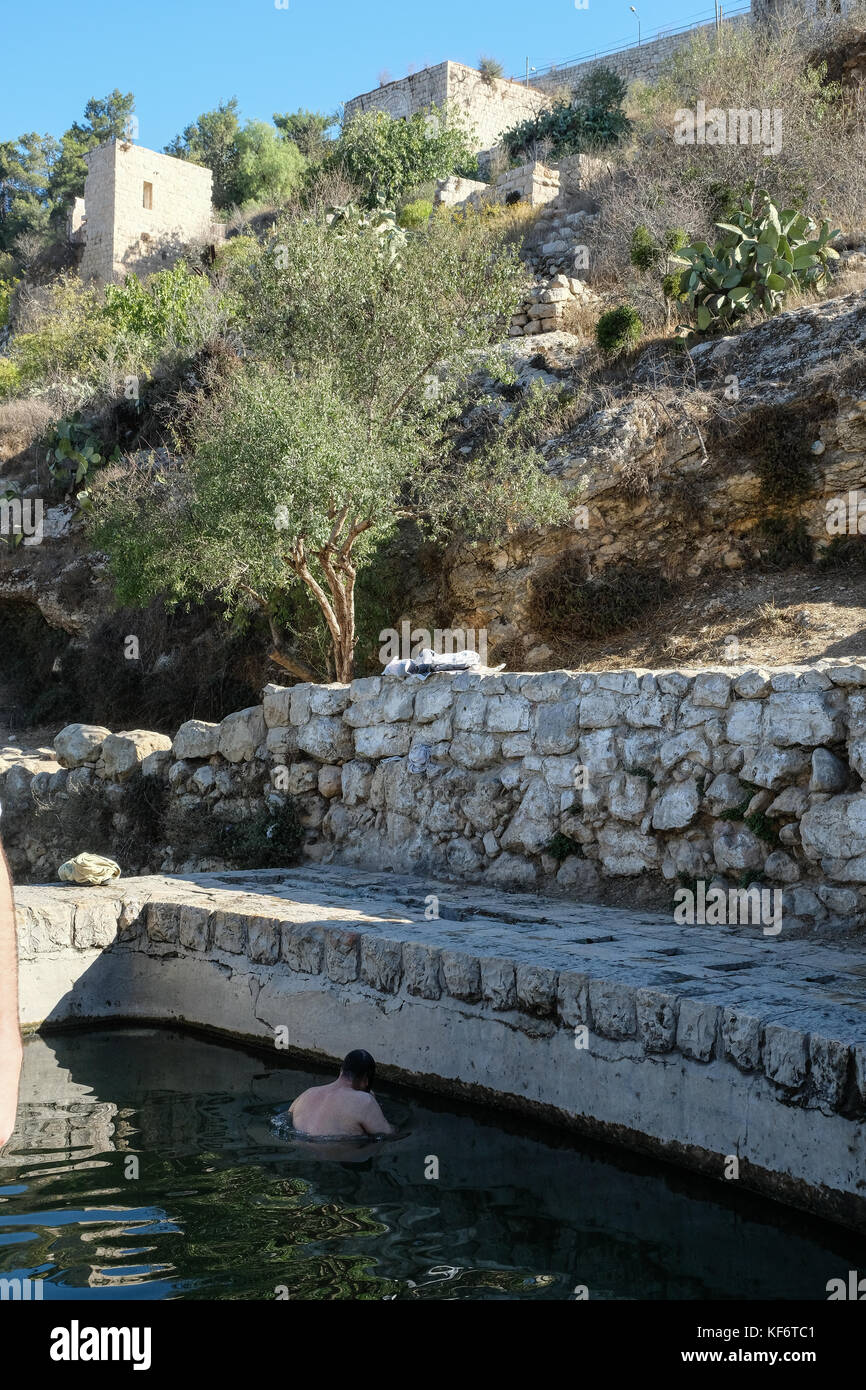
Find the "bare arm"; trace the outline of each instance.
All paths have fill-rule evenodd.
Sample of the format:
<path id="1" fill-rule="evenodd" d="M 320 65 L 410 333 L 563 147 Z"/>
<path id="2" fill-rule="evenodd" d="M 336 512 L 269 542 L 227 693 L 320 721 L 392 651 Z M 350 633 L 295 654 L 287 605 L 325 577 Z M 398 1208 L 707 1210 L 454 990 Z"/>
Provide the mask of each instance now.
<path id="1" fill-rule="evenodd" d="M 11 1136 L 15 1124 L 22 1053 L 18 1006 L 18 974 L 16 929 L 11 874 L 0 842 L 0 1149 Z"/>
<path id="2" fill-rule="evenodd" d="M 393 1128 L 386 1119 L 373 1093 L 368 1093 L 360 1122 L 365 1133 L 373 1135 L 391 1134 L 395 1132 Z"/>

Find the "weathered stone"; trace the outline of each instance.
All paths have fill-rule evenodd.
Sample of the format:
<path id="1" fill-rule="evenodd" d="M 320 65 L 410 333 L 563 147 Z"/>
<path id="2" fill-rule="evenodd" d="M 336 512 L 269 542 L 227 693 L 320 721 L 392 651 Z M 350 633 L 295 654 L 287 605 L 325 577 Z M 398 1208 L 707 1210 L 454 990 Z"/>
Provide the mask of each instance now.
<path id="1" fill-rule="evenodd" d="M 219 753 L 232 763 L 251 760 L 257 748 L 265 742 L 266 732 L 264 717 L 261 706 L 254 706 L 229 715 L 219 725 Z"/>
<path id="2" fill-rule="evenodd" d="M 813 1093 L 819 1104 L 835 1110 L 839 1108 L 845 1092 L 849 1059 L 849 1046 L 839 1041 L 813 1033 L 810 1038 L 810 1073 Z"/>
<path id="3" fill-rule="evenodd" d="M 650 988 L 639 988 L 635 994 L 635 999 L 638 1036 L 643 1042 L 649 1052 L 663 1053 L 672 1050 L 675 1044 L 677 1029 L 677 1001 L 675 996 Z"/>
<path id="4" fill-rule="evenodd" d="M 812 754 L 811 765 L 812 770 L 809 786 L 811 792 L 837 793 L 845 790 L 848 785 L 850 774 L 848 765 L 826 748 L 816 748 Z"/>
<path id="5" fill-rule="evenodd" d="M 356 728 L 354 736 L 354 749 L 357 757 L 376 759 L 394 756 L 404 756 L 408 753 L 411 741 L 411 729 L 405 724 L 396 725 L 392 724 Z"/>
<path id="6" fill-rule="evenodd" d="M 492 1005 L 494 1010 L 509 1010 L 515 1008 L 517 1001 L 514 963 L 503 958 L 480 958 L 481 984 L 483 998 Z"/>
<path id="7" fill-rule="evenodd" d="M 536 778 L 529 783 L 519 807 L 502 836 L 500 842 L 503 849 L 520 851 L 531 854 L 542 850 L 553 836 L 558 812 L 558 802 L 541 778 Z"/>
<path id="8" fill-rule="evenodd" d="M 659 846 L 655 839 L 630 826 L 609 822 L 601 828 L 597 837 L 601 861 L 606 872 L 615 876 L 633 876 L 656 866 L 659 859 Z"/>
<path id="9" fill-rule="evenodd" d="M 394 993 L 398 991 L 402 975 L 402 943 L 365 934 L 361 939 L 360 952 L 360 975 L 363 980 L 374 988 L 387 993 Z"/>
<path id="10" fill-rule="evenodd" d="M 634 1037 L 637 1028 L 635 989 L 621 981 L 591 979 L 589 985 L 589 999 L 594 1031 L 603 1036 L 613 1039 L 624 1039 Z"/>
<path id="11" fill-rule="evenodd" d="M 763 1056 L 764 1070 L 769 1079 L 785 1089 L 794 1090 L 802 1085 L 806 1076 L 808 1055 L 807 1040 L 799 1030 L 779 1025 L 767 1024 L 764 1031 Z"/>
<path id="12" fill-rule="evenodd" d="M 264 964 L 274 964 L 280 959 L 281 939 L 281 927 L 279 921 L 265 916 L 255 916 L 247 918 L 247 955 L 253 962 Z"/>
<path id="13" fill-rule="evenodd" d="M 721 1029 L 725 1055 L 731 1059 L 741 1071 L 756 1071 L 760 1067 L 762 1028 L 760 1020 L 731 1008 L 723 1008 Z"/>
<path id="14" fill-rule="evenodd" d="M 202 759 L 211 757 L 218 752 L 220 732 L 220 724 L 194 719 L 184 723 L 178 730 L 171 745 L 176 759 Z"/>
<path id="15" fill-rule="evenodd" d="M 441 987 L 439 981 L 439 951 L 420 942 L 403 942 L 403 977 L 407 990 L 410 994 L 430 999 L 439 999 L 441 995 Z"/>
<path id="16" fill-rule="evenodd" d="M 732 870 L 740 872 L 764 867 L 765 852 L 760 841 L 748 828 L 731 826 L 720 833 L 713 842 L 713 851 L 717 867 L 722 870 Z"/>
<path id="17" fill-rule="evenodd" d="M 685 1056 L 706 1063 L 712 1059 L 721 1013 L 720 1006 L 683 998 L 679 1005 L 676 1039 L 678 1048 Z"/>
<path id="18" fill-rule="evenodd" d="M 320 770 L 318 776 L 318 789 L 321 796 L 329 799 L 341 795 L 342 785 L 342 769 L 335 765 L 325 765 Z"/>
<path id="19" fill-rule="evenodd" d="M 333 716 L 341 714 L 349 705 L 351 697 L 350 686 L 337 683 L 312 685 L 310 689 L 310 715 Z"/>
<path id="20" fill-rule="evenodd" d="M 737 777 L 729 773 L 721 773 L 714 778 L 705 791 L 705 800 L 712 815 L 718 816 L 726 811 L 736 809 L 744 803 L 747 793 Z"/>
<path id="21" fill-rule="evenodd" d="M 730 697 L 731 676 L 722 672 L 706 671 L 700 673 L 695 680 L 691 695 L 692 703 L 697 706 L 719 708 L 726 708 Z"/>
<path id="22" fill-rule="evenodd" d="M 481 974 L 479 961 L 476 957 L 459 951 L 443 950 L 441 954 L 442 976 L 446 992 L 452 997 L 476 1003 L 481 997 Z"/>
<path id="23" fill-rule="evenodd" d="M 298 728 L 298 746 L 301 752 L 308 754 L 323 763 L 334 763 L 351 759 L 353 752 L 353 739 L 352 732 L 339 717 L 324 715 L 312 715 L 308 721 Z"/>
<path id="24" fill-rule="evenodd" d="M 180 908 L 178 916 L 178 943 L 188 950 L 205 952 L 209 949 L 211 931 L 210 926 L 211 914 L 209 908 L 186 905 Z"/>
<path id="25" fill-rule="evenodd" d="M 105 738 L 109 736 L 111 731 L 101 726 L 78 723 L 73 723 L 64 727 L 55 737 L 54 748 L 58 763 L 64 768 L 76 768 L 85 764 L 95 763 L 99 755 Z"/>
<path id="26" fill-rule="evenodd" d="M 248 919 L 240 913 L 218 910 L 213 913 L 210 920 L 213 936 L 213 949 L 230 954 L 239 955 L 244 953 L 246 948 L 246 927 Z"/>
<path id="27" fill-rule="evenodd" d="M 150 941 L 160 943 L 175 943 L 178 938 L 178 917 L 176 909 L 172 903 L 153 902 L 148 905 L 146 913 L 146 927 L 147 935 Z"/>
<path id="28" fill-rule="evenodd" d="M 687 781 L 668 788 L 659 799 L 653 811 L 652 822 L 653 828 L 660 830 L 669 830 L 686 826 L 693 821 L 698 812 L 700 799 L 697 787 L 694 781 Z"/>
<path id="29" fill-rule="evenodd" d="M 281 933 L 281 956 L 293 970 L 302 973 L 321 974 L 324 955 L 324 934 L 322 928 L 313 924 L 299 923 L 289 924 L 284 922 Z"/>
<path id="30" fill-rule="evenodd" d="M 521 1008 L 537 1016 L 550 1017 L 555 1011 L 557 984 L 557 972 L 550 968 L 519 963 L 516 968 L 516 987 L 518 1003 Z"/>
<path id="31" fill-rule="evenodd" d="M 807 755 L 799 750 L 775 748 L 767 746 L 746 757 L 741 770 L 741 780 L 772 790 L 776 790 L 786 783 L 798 777 L 808 764 Z"/>
<path id="32" fill-rule="evenodd" d="M 866 854 L 866 794 L 848 794 L 834 797 L 809 809 L 802 817 L 800 827 L 803 849 L 808 858 L 817 859 L 825 856 L 835 859 L 849 859 Z"/>
<path id="33" fill-rule="evenodd" d="M 262 705 L 265 722 L 268 729 L 276 727 L 284 727 L 290 724 L 290 717 L 292 688 L 270 683 L 265 686 L 262 692 Z"/>
<path id="34" fill-rule="evenodd" d="M 117 934 L 117 908 L 113 905 L 96 902 L 78 903 L 74 910 L 73 943 L 77 950 L 107 947 L 113 942 Z"/>
<path id="35" fill-rule="evenodd" d="M 358 970 L 359 932 L 331 927 L 325 933 L 325 968 L 328 976 L 334 983 L 346 983 L 357 978 Z"/>

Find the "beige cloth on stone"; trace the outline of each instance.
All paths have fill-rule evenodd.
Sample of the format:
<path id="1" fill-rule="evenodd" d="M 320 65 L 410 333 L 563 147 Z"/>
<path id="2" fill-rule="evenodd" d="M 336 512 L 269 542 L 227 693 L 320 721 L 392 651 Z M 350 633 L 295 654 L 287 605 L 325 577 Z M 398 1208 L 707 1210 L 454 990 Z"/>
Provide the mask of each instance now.
<path id="1" fill-rule="evenodd" d="M 102 885 L 121 876 L 120 867 L 114 861 L 95 854 L 82 853 L 60 865 L 58 875 L 61 880 L 81 884 Z"/>

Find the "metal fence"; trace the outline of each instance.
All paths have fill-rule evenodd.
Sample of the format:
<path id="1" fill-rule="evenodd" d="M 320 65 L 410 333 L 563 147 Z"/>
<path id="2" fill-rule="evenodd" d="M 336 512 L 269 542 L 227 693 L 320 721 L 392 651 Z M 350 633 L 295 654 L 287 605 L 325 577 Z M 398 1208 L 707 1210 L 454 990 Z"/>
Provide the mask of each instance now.
<path id="1" fill-rule="evenodd" d="M 629 50 L 645 47 L 658 39 L 684 34 L 717 23 L 719 11 L 695 16 L 690 22 L 678 27 L 664 27 L 639 39 L 623 40 L 606 49 L 589 51 L 554 63 L 530 68 L 529 73 L 530 80 L 600 58 L 607 57 Z M 751 3 L 729 8 L 721 7 L 722 19 L 740 18 L 751 13 Z M 525 82 L 526 72 L 513 75 L 512 80 Z"/>

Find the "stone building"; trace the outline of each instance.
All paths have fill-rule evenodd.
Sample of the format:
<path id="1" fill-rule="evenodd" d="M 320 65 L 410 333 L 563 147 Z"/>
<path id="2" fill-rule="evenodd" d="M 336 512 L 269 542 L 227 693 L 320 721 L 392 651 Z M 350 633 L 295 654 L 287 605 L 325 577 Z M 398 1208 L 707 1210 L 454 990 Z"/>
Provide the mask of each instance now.
<path id="1" fill-rule="evenodd" d="M 394 81 L 354 98 L 345 104 L 345 120 L 351 120 L 355 115 L 372 110 L 382 110 L 396 118 L 407 118 L 432 106 L 442 107 L 448 104 L 462 113 L 474 130 L 476 150 L 480 153 L 495 146 L 503 132 L 520 121 L 535 116 L 545 103 L 544 95 L 519 82 L 506 79 L 484 78 L 479 71 L 461 63 L 446 61 L 400 80 Z"/>
<path id="2" fill-rule="evenodd" d="M 103 283 L 121 281 L 131 271 L 143 276 L 171 265 L 188 242 L 214 237 L 211 197 L 212 174 L 209 169 L 123 141 L 113 140 L 84 155 L 88 169 L 82 210 L 81 200 L 77 200 L 70 229 L 74 240 L 83 240 L 84 247 L 80 270 L 82 279 Z"/>

